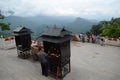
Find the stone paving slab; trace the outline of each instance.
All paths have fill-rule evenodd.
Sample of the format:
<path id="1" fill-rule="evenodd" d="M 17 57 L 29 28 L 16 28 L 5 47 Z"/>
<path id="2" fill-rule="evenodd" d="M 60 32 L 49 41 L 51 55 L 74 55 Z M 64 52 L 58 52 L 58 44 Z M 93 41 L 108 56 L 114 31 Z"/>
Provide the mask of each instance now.
<path id="1" fill-rule="evenodd" d="M 120 80 L 120 47 L 108 46 L 102 46 L 94 44 L 89 43 L 73 42 L 71 44 L 71 72 L 67 75 L 65 76 L 64 80 Z M 15 49 L 5 50 L 1 50 L 0 48 L 0 80 L 56 80 L 50 77 L 47 77 L 47 78 L 41 75 L 41 67 L 39 62 L 36 62 L 30 59 L 27 60 L 21 59 L 17 57 L 17 53 L 16 48 Z"/>

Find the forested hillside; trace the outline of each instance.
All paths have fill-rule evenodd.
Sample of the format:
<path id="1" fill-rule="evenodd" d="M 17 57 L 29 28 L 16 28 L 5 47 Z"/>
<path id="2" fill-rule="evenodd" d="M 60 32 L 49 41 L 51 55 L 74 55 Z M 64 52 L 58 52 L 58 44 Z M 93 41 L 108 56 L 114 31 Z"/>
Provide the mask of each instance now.
<path id="1" fill-rule="evenodd" d="M 97 35 L 106 36 L 107 36 L 111 38 L 116 38 L 120 37 L 120 18 L 113 18 L 109 21 L 100 21 L 97 25 L 93 25 L 91 29 L 90 28 L 90 33 Z"/>

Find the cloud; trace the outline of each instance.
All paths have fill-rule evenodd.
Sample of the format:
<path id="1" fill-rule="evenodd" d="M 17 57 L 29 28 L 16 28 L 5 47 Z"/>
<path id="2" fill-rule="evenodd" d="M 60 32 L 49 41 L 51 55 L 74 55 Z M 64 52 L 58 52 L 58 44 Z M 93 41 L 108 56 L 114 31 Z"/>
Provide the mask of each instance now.
<path id="1" fill-rule="evenodd" d="M 55 0 L 0 0 L 0 7 L 1 9 L 6 11 L 8 10 L 16 12 L 13 14 L 16 16 L 35 16 L 40 14 L 52 16 L 77 16 L 89 18 L 100 18 L 104 16 L 104 18 L 111 17 L 119 17 L 120 13 L 120 8 L 119 10 L 120 4 L 119 6 L 120 1 L 118 0 L 111 0 L 107 1 L 103 0 L 61 0 L 63 1 Z"/>

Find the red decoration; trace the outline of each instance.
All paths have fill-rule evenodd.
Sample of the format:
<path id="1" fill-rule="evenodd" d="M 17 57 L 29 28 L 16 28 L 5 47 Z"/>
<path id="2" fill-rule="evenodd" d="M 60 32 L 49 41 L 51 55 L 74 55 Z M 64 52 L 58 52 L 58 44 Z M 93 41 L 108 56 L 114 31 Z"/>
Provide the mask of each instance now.
<path id="1" fill-rule="evenodd" d="M 108 38 L 108 40 L 112 40 L 112 38 Z"/>
<path id="2" fill-rule="evenodd" d="M 9 41 L 9 38 L 5 38 L 5 41 Z"/>
<path id="3" fill-rule="evenodd" d="M 14 40 L 14 37 L 10 37 L 10 40 Z"/>
<path id="4" fill-rule="evenodd" d="M 117 38 L 113 38 L 114 41 L 117 41 Z"/>

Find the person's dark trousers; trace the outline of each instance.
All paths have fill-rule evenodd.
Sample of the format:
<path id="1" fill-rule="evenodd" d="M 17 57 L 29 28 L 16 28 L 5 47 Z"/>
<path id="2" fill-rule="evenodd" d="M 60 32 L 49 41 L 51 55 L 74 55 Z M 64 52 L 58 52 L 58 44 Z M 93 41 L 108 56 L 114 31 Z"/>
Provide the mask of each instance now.
<path id="1" fill-rule="evenodd" d="M 42 75 L 45 75 L 44 71 L 45 69 L 43 68 L 45 68 L 43 63 L 41 63 Z"/>
<path id="2" fill-rule="evenodd" d="M 47 78 L 48 74 L 48 63 L 46 63 L 45 66 L 45 75 Z"/>
<path id="3" fill-rule="evenodd" d="M 48 74 L 48 66 L 47 62 L 45 63 L 41 63 L 42 71 L 42 75 L 45 75 L 47 78 Z"/>

